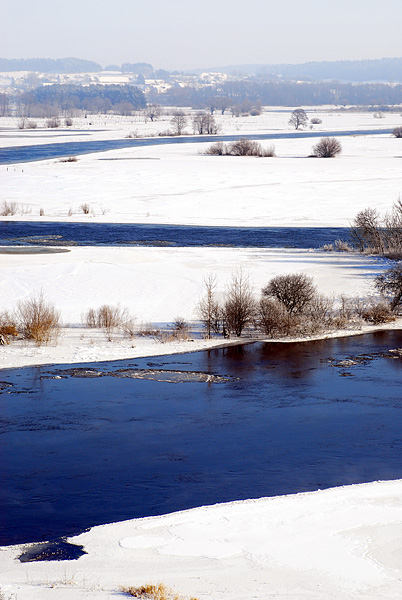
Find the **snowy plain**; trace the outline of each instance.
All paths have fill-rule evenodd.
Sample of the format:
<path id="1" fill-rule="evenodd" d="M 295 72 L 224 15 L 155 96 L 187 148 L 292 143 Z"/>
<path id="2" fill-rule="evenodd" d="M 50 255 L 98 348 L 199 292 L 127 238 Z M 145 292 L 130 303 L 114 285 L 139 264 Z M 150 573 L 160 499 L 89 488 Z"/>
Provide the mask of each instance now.
<path id="1" fill-rule="evenodd" d="M 402 597 L 401 552 L 402 482 L 379 482 L 365 485 L 195 509 L 181 513 L 96 527 L 74 540 L 85 545 L 88 555 L 70 563 L 20 563 L 14 560 L 21 548 L 0 549 L 0 586 L 7 600 L 97 598 L 119 598 L 119 586 L 163 582 L 182 593 L 202 598 L 227 598 L 358 599 L 392 599 Z M 369 206 L 387 211 L 401 193 L 401 141 L 387 135 L 342 138 L 343 153 L 333 161 L 307 158 L 315 141 L 306 138 L 275 140 L 277 158 L 224 157 L 204 155 L 206 143 L 128 149 L 81 156 L 73 164 L 51 160 L 0 166 L 0 202 L 17 202 L 19 213 L 4 220 L 158 223 L 251 226 L 347 226 L 358 211 Z M 195 337 L 195 341 L 162 344 L 154 340 L 140 338 L 108 340 L 104 333 L 88 331 L 81 326 L 81 314 L 106 302 L 127 307 L 138 323 L 167 323 L 179 315 L 191 322 L 197 320 L 196 305 L 203 292 L 203 278 L 209 273 L 216 273 L 221 290 L 240 266 L 249 275 L 257 293 L 273 275 L 297 271 L 312 275 L 319 291 L 328 295 L 366 296 L 373 293 L 372 278 L 388 265 L 382 260 L 350 254 L 334 254 L 304 250 L 220 248 L 114 248 L 73 247 L 67 253 L 10 255 L 0 253 L 1 309 L 13 310 L 17 302 L 41 291 L 60 310 L 65 327 L 59 344 L 41 347 L 20 343 L 0 347 L 0 368 L 38 364 L 103 360 L 195 350 L 222 343 Z M 142 118 L 96 116 L 89 120 L 75 119 L 76 139 L 115 139 L 137 130 L 142 136 L 169 127 L 169 120 L 144 123 Z M 384 113 L 383 119 L 373 119 L 372 113 L 339 113 L 329 107 L 310 113 L 321 118 L 323 135 L 329 130 L 382 128 L 400 125 L 401 115 Z M 287 111 L 266 111 L 259 117 L 223 117 L 221 134 L 290 131 Z M 16 129 L 16 120 L 0 119 L 0 147 L 63 141 L 75 131 L 38 129 L 30 131 Z M 85 203 L 91 207 L 87 216 L 80 207 Z"/>

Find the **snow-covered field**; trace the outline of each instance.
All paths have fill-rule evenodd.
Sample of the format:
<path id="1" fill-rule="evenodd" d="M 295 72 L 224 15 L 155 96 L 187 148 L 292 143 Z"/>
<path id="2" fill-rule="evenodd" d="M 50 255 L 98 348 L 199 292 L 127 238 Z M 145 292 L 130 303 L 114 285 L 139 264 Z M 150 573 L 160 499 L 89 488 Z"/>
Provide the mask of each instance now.
<path id="1" fill-rule="evenodd" d="M 399 599 L 402 594 L 401 550 L 402 482 L 385 482 L 218 506 L 95 528 L 78 538 L 90 554 L 72 563 L 20 563 L 13 559 L 21 551 L 15 548 L 0 549 L 0 586 L 7 600 L 119 598 L 119 586 L 162 581 L 179 592 L 204 599 L 289 598 L 295 600 L 342 599 Z M 381 135 L 342 138 L 343 154 L 332 160 L 307 159 L 314 141 L 301 138 L 275 141 L 277 157 L 266 159 L 204 156 L 205 143 L 129 149 L 82 156 L 74 164 L 51 160 L 0 167 L 0 202 L 17 203 L 20 211 L 7 220 L 47 220 L 195 224 L 200 225 L 347 226 L 358 211 L 371 205 L 384 212 L 401 194 L 401 140 Z M 263 249 L 198 248 L 72 248 L 69 253 L 0 255 L 0 309 L 12 310 L 19 301 L 41 291 L 61 312 L 66 328 L 58 346 L 37 347 L 21 343 L 0 347 L 0 368 L 57 362 L 84 362 L 194 350 L 222 342 L 191 341 L 165 344 L 146 338 L 108 340 L 104 334 L 81 328 L 81 314 L 104 303 L 127 307 L 138 323 L 167 323 L 179 315 L 190 321 L 197 320 L 196 305 L 203 292 L 203 278 L 209 273 L 216 273 L 221 290 L 240 266 L 249 275 L 257 293 L 272 276 L 283 273 L 302 272 L 312 275 L 320 292 L 338 297 L 342 294 L 366 296 L 373 292 L 372 279 L 386 264 L 376 259 L 349 254 Z M 135 129 L 144 135 L 167 127 L 169 122 L 148 123 L 132 118 L 112 118 L 101 116 L 75 122 L 80 135 L 71 139 L 114 139 Z M 384 119 L 374 119 L 371 113 L 338 113 L 328 108 L 311 113 L 322 118 L 324 130 L 359 129 L 400 126 L 401 116 L 384 113 Z M 223 118 L 222 133 L 246 133 L 290 130 L 287 122 L 290 112 L 271 111 L 259 117 Z M 17 131 L 15 121 L 0 119 L 0 147 L 63 141 L 74 132 L 46 130 Z M 92 207 L 89 215 L 82 214 L 81 204 Z"/>
<path id="2" fill-rule="evenodd" d="M 348 226 L 358 211 L 370 206 L 388 210 L 401 193 L 400 169 L 402 154 L 401 140 L 387 135 L 342 138 L 343 154 L 332 160 L 307 158 L 317 140 L 303 138 L 274 140 L 277 157 L 269 158 L 207 156 L 203 154 L 209 143 L 157 146 L 105 152 L 80 156 L 77 162 L 63 163 L 56 159 L 0 167 L 1 201 L 18 204 L 17 214 L 6 219 L 190 224 L 206 225 L 295 226 Z M 14 130 L 8 129 L 0 130 L 0 147 L 55 142 L 123 138 L 134 128 L 142 135 L 167 128 L 170 122 L 145 123 L 132 117 L 114 119 L 99 116 L 93 119 L 94 132 L 89 125 L 78 138 L 69 130 Z M 221 134 L 249 134 L 255 132 L 289 132 L 288 119 L 291 111 L 263 113 L 260 117 L 234 118 L 228 115 L 223 117 Z M 323 136 L 326 130 L 392 128 L 402 121 L 400 115 L 386 112 L 383 119 L 373 119 L 372 113 L 350 113 L 322 112 L 321 117 Z M 82 205 L 89 205 L 89 215 L 83 215 Z M 3 119 L 3 127 L 11 126 L 11 119 Z M 268 147 L 272 143 L 268 140 L 262 144 Z"/>

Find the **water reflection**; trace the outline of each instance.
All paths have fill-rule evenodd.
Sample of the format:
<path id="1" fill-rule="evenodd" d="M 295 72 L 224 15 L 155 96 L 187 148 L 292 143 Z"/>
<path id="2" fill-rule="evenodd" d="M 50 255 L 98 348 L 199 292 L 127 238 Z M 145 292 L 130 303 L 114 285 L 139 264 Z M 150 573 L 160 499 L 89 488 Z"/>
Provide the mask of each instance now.
<path id="1" fill-rule="evenodd" d="M 402 332 L 390 332 L 307 343 L 247 344 L 185 355 L 91 364 L 86 367 L 104 372 L 104 377 L 76 377 L 70 366 L 3 370 L 1 379 L 14 385 L 0 392 L 0 538 L 2 543 L 36 541 L 75 532 L 92 525 L 231 500 L 296 492 L 372 480 L 402 477 L 400 418 L 401 406 L 402 363 L 400 357 L 387 351 L 402 347 Z M 171 383 L 114 376 L 129 368 L 208 373 L 228 378 L 220 383 L 195 382 Z"/>

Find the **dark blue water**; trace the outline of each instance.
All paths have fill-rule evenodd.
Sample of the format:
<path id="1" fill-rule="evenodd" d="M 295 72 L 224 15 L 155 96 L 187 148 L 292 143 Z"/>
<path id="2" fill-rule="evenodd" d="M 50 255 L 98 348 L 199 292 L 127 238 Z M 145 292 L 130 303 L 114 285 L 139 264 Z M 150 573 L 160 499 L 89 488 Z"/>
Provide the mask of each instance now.
<path id="1" fill-rule="evenodd" d="M 1 371 L 0 416 L 0 542 L 4 544 L 38 541 L 78 532 L 91 525 L 168 512 L 212 503 L 312 490 L 347 484 L 402 477 L 402 362 L 387 351 L 402 346 L 402 332 L 387 332 L 349 338 L 294 344 L 251 344 L 212 351 L 90 365 L 105 376 L 86 378 L 73 376 L 67 365 Z M 224 383 L 165 383 L 158 381 L 112 377 L 122 367 L 211 373 L 229 377 Z M 358 356 L 357 364 L 346 368 L 335 361 Z"/>
<path id="2" fill-rule="evenodd" d="M 169 138 L 160 137 L 141 139 L 130 139 L 83 141 L 79 142 L 68 142 L 0 148 L 0 164 L 9 164 L 35 161 L 74 155 L 79 155 L 126 148 L 173 144 L 179 144 L 224 141 L 233 141 L 239 139 L 239 135 L 220 135 L 216 136 L 185 136 Z M 370 130 L 355 130 L 328 132 L 304 131 L 280 133 L 243 135 L 240 137 L 256 140 L 270 140 L 290 138 L 312 138 L 326 136 L 330 137 L 334 136 L 339 137 L 355 135 L 368 135 L 391 134 L 392 129 L 380 129 Z"/>
<path id="3" fill-rule="evenodd" d="M 93 224 L 41 222 L 4 222 L 0 223 L 0 245 L 27 246 L 33 244 L 55 246 L 78 245 L 117 246 L 141 245 L 160 246 L 214 246 L 259 247 L 318 248 L 337 239 L 350 240 L 350 232 L 349 228 L 291 228 L 279 227 L 275 228 L 261 227 L 204 227 L 194 226 L 92 223 Z"/>

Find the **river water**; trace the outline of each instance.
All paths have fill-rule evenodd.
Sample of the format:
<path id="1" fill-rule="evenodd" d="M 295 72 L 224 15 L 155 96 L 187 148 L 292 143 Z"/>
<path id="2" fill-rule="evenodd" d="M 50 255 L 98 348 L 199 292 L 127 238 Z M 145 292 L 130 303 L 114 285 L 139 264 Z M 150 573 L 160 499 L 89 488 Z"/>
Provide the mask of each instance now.
<path id="1" fill-rule="evenodd" d="M 105 140 L 98 140 L 74 142 L 64 142 L 44 144 L 35 144 L 27 146 L 10 147 L 0 148 L 0 164 L 10 164 L 34 161 L 93 153 L 119 149 L 172 144 L 204 143 L 221 141 L 227 142 L 239 139 L 240 135 L 223 135 L 209 136 L 158 137 L 153 138 Z M 368 129 L 363 130 L 331 131 L 327 132 L 305 131 L 242 135 L 241 137 L 260 141 L 291 138 L 313 138 L 326 136 L 333 137 L 342 137 L 346 136 L 391 134 L 392 129 Z M 34 138 L 35 131 L 32 135 Z"/>
<path id="2" fill-rule="evenodd" d="M 33 245 L 48 246 L 171 246 L 176 247 L 205 246 L 254 247 L 318 248 L 337 239 L 350 240 L 350 228 L 246 227 L 210 227 L 194 226 L 94 223 L 89 224 L 54 222 L 5 221 L 0 224 L 0 245 L 11 246 L 29 246 Z"/>
<path id="3" fill-rule="evenodd" d="M 219 502 L 299 492 L 348 484 L 402 477 L 401 393 L 402 361 L 395 349 L 402 347 L 402 333 L 398 331 L 303 343 L 256 343 L 180 355 L 81 365 L 76 369 L 69 365 L 2 370 L 0 401 L 0 544 L 36 541 L 74 533 L 96 524 L 164 513 Z"/>

